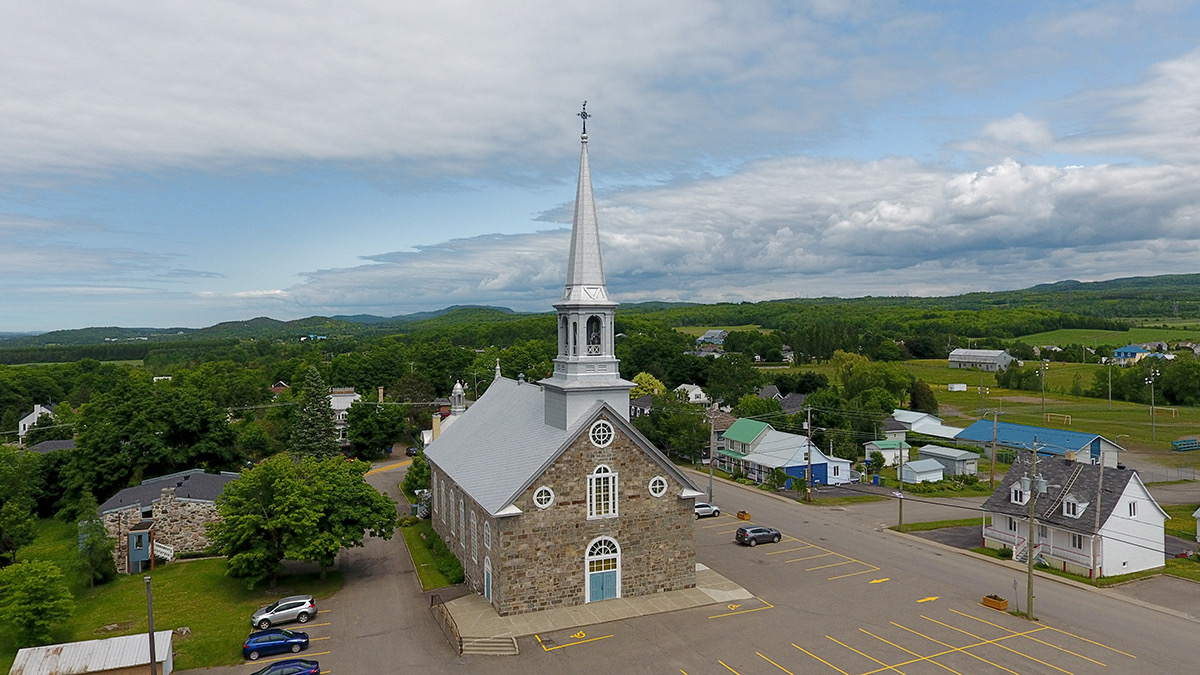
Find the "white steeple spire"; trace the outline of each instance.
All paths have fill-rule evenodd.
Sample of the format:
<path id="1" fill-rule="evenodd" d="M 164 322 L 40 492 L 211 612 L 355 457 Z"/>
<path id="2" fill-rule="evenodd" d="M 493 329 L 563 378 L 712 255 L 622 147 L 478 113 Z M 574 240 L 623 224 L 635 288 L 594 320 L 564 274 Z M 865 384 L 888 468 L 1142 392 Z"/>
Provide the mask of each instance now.
<path id="1" fill-rule="evenodd" d="M 634 384 L 620 378 L 614 347 L 614 311 L 618 303 L 608 299 L 602 263 L 599 234 L 588 160 L 586 122 L 591 115 L 586 113 L 586 101 L 580 115 L 584 123 L 579 176 L 565 288 L 562 299 L 554 305 L 558 312 L 558 354 L 554 361 L 554 374 L 541 382 L 545 392 L 545 419 L 547 424 L 564 429 L 599 400 L 604 401 L 624 417 L 628 416 L 628 393 Z"/>

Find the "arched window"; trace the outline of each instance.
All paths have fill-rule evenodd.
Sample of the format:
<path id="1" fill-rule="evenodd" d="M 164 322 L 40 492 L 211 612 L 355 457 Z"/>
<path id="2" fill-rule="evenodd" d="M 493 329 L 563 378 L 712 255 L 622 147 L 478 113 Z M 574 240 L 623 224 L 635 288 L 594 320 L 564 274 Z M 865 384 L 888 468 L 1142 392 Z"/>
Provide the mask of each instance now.
<path id="1" fill-rule="evenodd" d="M 599 465 L 588 477 L 588 519 L 612 518 L 618 516 L 617 501 L 618 475 L 605 465 Z"/>
<path id="2" fill-rule="evenodd" d="M 477 520 L 475 511 L 473 509 L 470 516 L 470 546 L 472 562 L 476 562 L 478 558 Z"/>
<path id="3" fill-rule="evenodd" d="M 579 328 L 577 322 L 572 322 L 571 327 L 572 328 L 571 335 L 571 356 L 578 356 L 578 334 Z"/>
<path id="4" fill-rule="evenodd" d="M 485 520 L 483 524 L 483 540 L 485 548 L 489 550 L 491 549 L 491 530 L 490 521 Z"/>
<path id="5" fill-rule="evenodd" d="M 590 602 L 620 597 L 620 547 L 614 539 L 607 537 L 600 537 L 590 543 L 587 550 L 585 563 L 587 582 L 585 588 L 586 595 L 585 601 Z"/>
<path id="6" fill-rule="evenodd" d="M 460 496 L 458 503 L 458 526 L 461 533 L 460 542 L 464 549 L 466 548 L 466 538 L 465 515 L 464 501 Z"/>

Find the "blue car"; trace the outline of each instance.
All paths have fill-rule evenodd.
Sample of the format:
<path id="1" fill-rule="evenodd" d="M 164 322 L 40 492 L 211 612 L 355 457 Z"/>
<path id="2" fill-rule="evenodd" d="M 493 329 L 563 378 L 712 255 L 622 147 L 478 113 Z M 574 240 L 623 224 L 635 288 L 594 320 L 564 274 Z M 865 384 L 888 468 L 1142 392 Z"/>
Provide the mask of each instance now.
<path id="1" fill-rule="evenodd" d="M 298 659 L 287 659 L 271 664 L 251 675 L 318 675 L 320 672 L 320 667 L 317 661 Z"/>
<path id="2" fill-rule="evenodd" d="M 290 631 L 286 629 L 271 629 L 252 633 L 246 639 L 243 646 L 243 657 L 250 660 L 256 660 L 261 656 L 289 652 L 296 653 L 309 647 L 309 637 L 307 633 Z"/>

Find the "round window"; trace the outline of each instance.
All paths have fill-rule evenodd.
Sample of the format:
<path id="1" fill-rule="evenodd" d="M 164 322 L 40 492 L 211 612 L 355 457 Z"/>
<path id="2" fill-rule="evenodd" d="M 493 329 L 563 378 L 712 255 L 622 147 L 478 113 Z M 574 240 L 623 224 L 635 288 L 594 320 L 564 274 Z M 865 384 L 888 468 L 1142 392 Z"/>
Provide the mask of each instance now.
<path id="1" fill-rule="evenodd" d="M 549 487 L 541 486 L 534 492 L 533 500 L 536 506 L 540 509 L 544 509 L 552 505 L 554 500 L 554 493 Z"/>
<path id="2" fill-rule="evenodd" d="M 649 484 L 649 490 L 651 495 L 657 498 L 662 496 L 666 493 L 668 485 L 666 479 L 661 476 L 657 476 L 652 478 Z"/>
<path id="3" fill-rule="evenodd" d="M 611 424 L 604 420 L 598 420 L 592 426 L 590 430 L 590 439 L 593 445 L 600 448 L 607 447 L 612 441 L 614 437 L 614 430 Z"/>

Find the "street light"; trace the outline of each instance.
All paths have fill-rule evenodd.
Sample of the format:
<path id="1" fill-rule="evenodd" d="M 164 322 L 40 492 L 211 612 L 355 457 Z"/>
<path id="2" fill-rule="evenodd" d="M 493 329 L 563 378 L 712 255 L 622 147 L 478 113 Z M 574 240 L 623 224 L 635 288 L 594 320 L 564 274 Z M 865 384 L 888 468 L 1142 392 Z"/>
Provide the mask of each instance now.
<path id="1" fill-rule="evenodd" d="M 1049 364 L 1047 360 L 1042 360 L 1039 364 L 1039 374 L 1041 381 L 1041 402 L 1043 421 L 1044 424 L 1046 411 L 1045 402 L 1045 376 Z"/>
<path id="2" fill-rule="evenodd" d="M 1152 368 L 1145 380 L 1151 389 L 1151 400 L 1150 413 L 1152 425 L 1152 440 L 1156 440 L 1155 417 L 1155 396 L 1154 387 L 1155 379 L 1161 374 L 1159 370 Z"/>

